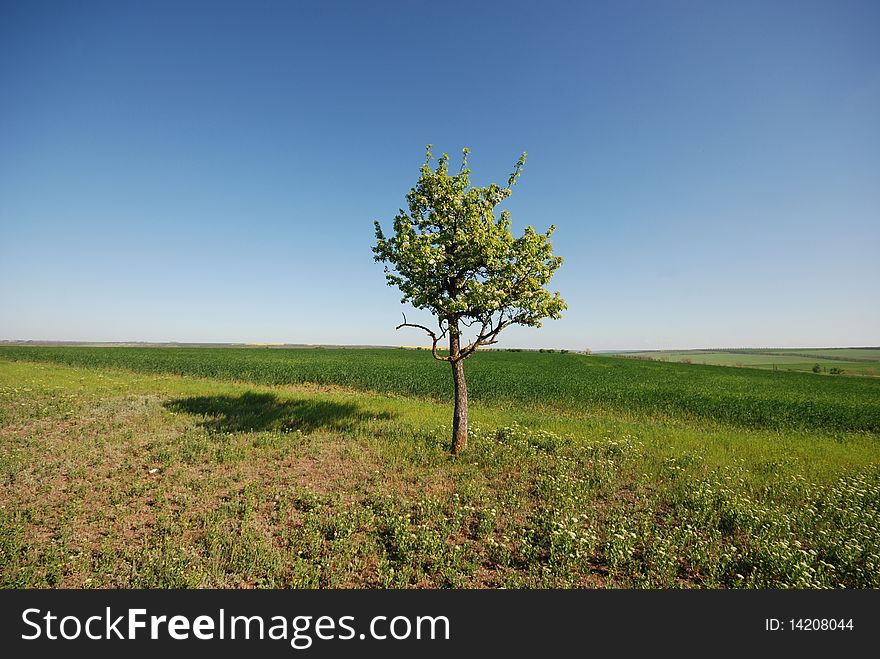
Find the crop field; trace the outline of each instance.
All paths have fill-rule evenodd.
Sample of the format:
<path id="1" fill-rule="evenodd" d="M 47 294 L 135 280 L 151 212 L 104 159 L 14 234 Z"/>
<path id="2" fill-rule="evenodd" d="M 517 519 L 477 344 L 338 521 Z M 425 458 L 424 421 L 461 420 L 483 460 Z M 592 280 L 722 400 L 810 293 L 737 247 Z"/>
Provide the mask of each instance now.
<path id="1" fill-rule="evenodd" d="M 800 349 L 739 349 L 717 350 L 653 351 L 616 353 L 616 355 L 646 360 L 780 370 L 803 372 L 814 372 L 814 367 L 819 366 L 818 374 L 866 376 L 873 377 L 880 377 L 880 348 L 836 348 L 814 349 L 798 348 Z"/>
<path id="2" fill-rule="evenodd" d="M 696 369 L 683 365 L 574 354 L 491 351 L 466 362 L 470 399 L 507 407 L 527 405 L 536 409 L 572 413 L 588 408 L 626 415 L 703 419 L 748 427 L 786 429 L 791 428 L 880 432 L 880 381 L 846 378 L 805 378 L 800 374 L 704 367 Z M 48 361 L 75 366 L 122 368 L 144 373 L 161 373 L 277 385 L 311 383 L 430 398 L 439 401 L 451 401 L 451 373 L 423 350 L 383 349 L 127 348 L 84 348 L 0 347 L 0 358 Z"/>
<path id="3" fill-rule="evenodd" d="M 466 363 L 472 401 L 470 446 L 459 458 L 448 454 L 452 380 L 448 368 L 423 351 L 386 349 L 100 348 L 0 347 L 0 584 L 4 587 L 355 587 L 436 588 L 451 587 L 880 588 L 880 380 L 570 354 L 487 352 Z"/>

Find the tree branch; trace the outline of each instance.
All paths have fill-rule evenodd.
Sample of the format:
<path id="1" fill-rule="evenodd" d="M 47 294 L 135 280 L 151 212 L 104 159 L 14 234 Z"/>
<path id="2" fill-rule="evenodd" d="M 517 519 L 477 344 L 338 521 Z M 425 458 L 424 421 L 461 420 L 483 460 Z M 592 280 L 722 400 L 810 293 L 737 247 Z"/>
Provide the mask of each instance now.
<path id="1" fill-rule="evenodd" d="M 491 323 L 491 318 L 484 322 L 479 335 L 459 353 L 459 360 L 465 359 L 475 352 L 479 347 L 498 343 L 496 338 L 501 331 L 515 322 L 511 319 L 505 321 L 502 314 L 498 320 L 498 325 L 493 327 Z"/>
<path id="2" fill-rule="evenodd" d="M 428 333 L 433 342 L 432 347 L 432 354 L 435 359 L 441 361 L 452 361 L 451 356 L 443 357 L 438 355 L 437 350 L 437 343 L 444 338 L 448 330 L 442 329 L 440 336 L 425 326 L 417 324 L 411 324 L 407 322 L 405 314 L 401 314 L 403 315 L 404 322 L 397 326 L 395 330 L 399 330 L 404 327 L 411 327 L 421 329 Z"/>

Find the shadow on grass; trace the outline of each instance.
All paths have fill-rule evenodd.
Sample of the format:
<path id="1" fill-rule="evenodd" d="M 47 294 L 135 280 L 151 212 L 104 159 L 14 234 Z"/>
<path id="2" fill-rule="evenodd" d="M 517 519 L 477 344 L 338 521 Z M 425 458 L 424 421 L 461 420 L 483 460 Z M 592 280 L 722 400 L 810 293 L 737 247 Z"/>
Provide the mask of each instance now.
<path id="1" fill-rule="evenodd" d="M 331 402 L 307 399 L 292 399 L 280 400 L 271 393 L 246 392 L 240 396 L 225 395 L 192 397 L 173 400 L 163 404 L 167 409 L 174 412 L 203 416 L 204 420 L 198 424 L 212 432 L 293 431 L 311 432 L 319 429 L 332 430 L 349 430 L 371 420 L 389 420 L 393 416 L 388 413 L 374 413 L 366 411 L 356 404 Z"/>

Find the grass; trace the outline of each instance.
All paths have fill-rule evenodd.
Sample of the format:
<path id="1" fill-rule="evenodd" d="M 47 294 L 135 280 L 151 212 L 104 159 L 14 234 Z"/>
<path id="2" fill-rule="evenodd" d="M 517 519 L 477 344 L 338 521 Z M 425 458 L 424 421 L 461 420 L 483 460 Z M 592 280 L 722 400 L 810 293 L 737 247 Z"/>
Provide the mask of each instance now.
<path id="1" fill-rule="evenodd" d="M 802 372 L 813 372 L 814 366 L 819 365 L 821 374 L 837 374 L 831 369 L 842 369 L 842 375 L 868 376 L 873 377 L 880 376 L 880 348 L 830 348 L 820 349 L 799 348 L 795 349 L 751 349 L 655 351 L 616 353 L 620 356 L 657 361 L 687 363 Z"/>
<path id="2" fill-rule="evenodd" d="M 688 419 L 758 428 L 880 432 L 880 380 L 865 378 L 814 377 L 796 373 L 659 363 L 641 360 L 570 354 L 484 352 L 466 362 L 470 399 L 497 406 L 516 407 L 526 406 L 554 414 L 611 413 L 635 418 Z M 123 368 L 144 373 L 164 373 L 277 385 L 312 383 L 342 386 L 449 402 L 451 394 L 450 373 L 422 350 L 356 349 L 94 348 L 1 347 L 0 358 L 35 360 L 103 368 Z"/>
<path id="3" fill-rule="evenodd" d="M 593 404 L 511 404 L 511 398 L 482 395 L 471 409 L 471 446 L 459 460 L 447 454 L 450 407 L 441 397 L 369 391 L 331 384 L 259 384 L 201 374 L 197 377 L 163 372 L 165 353 L 155 353 L 152 371 L 19 360 L 0 355 L 0 439 L 0 585 L 12 587 L 880 587 L 880 459 L 875 431 L 841 430 L 833 420 L 823 427 L 777 427 L 728 422 L 689 413 L 687 408 L 629 413 L 603 401 Z M 252 374 L 267 364 L 256 351 L 204 351 L 204 368 L 231 368 L 253 358 Z M 503 364 L 533 369 L 538 357 L 555 366 L 563 355 L 516 355 Z M 701 370 L 669 364 L 651 364 L 644 374 Z M 424 354 L 384 351 L 398 360 L 414 355 L 449 377 Z M 601 360 L 580 370 L 613 368 L 615 360 Z M 512 368 L 499 372 L 500 381 L 523 372 Z M 344 352 L 314 351 L 332 361 Z M 501 381 L 494 391 L 518 391 Z M 795 375 L 810 382 L 833 381 Z"/>

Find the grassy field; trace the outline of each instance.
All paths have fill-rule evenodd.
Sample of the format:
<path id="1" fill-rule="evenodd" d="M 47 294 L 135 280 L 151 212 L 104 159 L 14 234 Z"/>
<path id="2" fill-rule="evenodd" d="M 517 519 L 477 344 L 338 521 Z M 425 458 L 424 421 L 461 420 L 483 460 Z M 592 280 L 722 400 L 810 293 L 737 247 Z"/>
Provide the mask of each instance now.
<path id="1" fill-rule="evenodd" d="M 756 428 L 840 430 L 880 432 L 880 381 L 866 378 L 808 377 L 793 373 L 704 367 L 572 354 L 521 352 L 485 352 L 466 362 L 470 399 L 507 408 L 527 406 L 538 412 L 572 414 L 587 410 L 637 418 L 696 419 Z M 74 348 L 0 347 L 0 358 L 33 360 L 100 368 L 123 368 L 143 373 L 161 373 L 277 385 L 309 383 L 331 385 L 433 399 L 439 402 L 451 401 L 451 373 L 422 350 L 382 349 L 129 348 Z"/>
<path id="2" fill-rule="evenodd" d="M 0 586 L 17 587 L 880 587 L 880 381 L 563 354 L 484 353 L 467 364 L 473 396 L 471 447 L 458 459 L 448 455 L 450 373 L 422 351 L 306 349 L 0 348 Z"/>
<path id="3" fill-rule="evenodd" d="M 659 361 L 781 370 L 804 372 L 813 372 L 815 366 L 819 366 L 819 374 L 837 374 L 875 377 L 880 376 L 880 348 L 833 348 L 815 349 L 799 348 L 797 349 L 740 349 L 718 350 L 654 351 L 614 353 L 618 356 Z M 832 369 L 840 369 L 843 373 L 835 373 Z"/>

